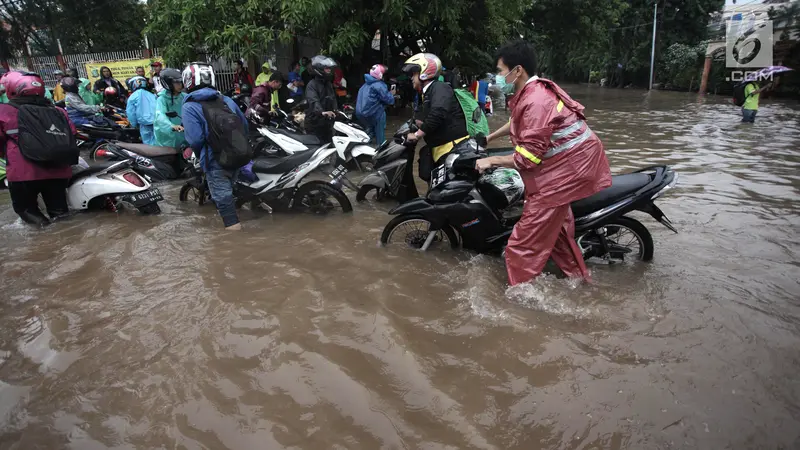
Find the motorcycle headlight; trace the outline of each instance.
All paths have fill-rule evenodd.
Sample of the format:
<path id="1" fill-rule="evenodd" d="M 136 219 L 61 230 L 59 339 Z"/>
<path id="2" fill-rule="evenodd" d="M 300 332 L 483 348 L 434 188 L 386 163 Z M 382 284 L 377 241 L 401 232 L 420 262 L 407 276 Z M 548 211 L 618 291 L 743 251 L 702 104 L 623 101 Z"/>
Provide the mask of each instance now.
<path id="1" fill-rule="evenodd" d="M 336 157 L 336 153 L 332 153 L 332 154 L 326 157 L 321 161 L 320 166 L 328 165 L 332 163 L 334 158 Z"/>

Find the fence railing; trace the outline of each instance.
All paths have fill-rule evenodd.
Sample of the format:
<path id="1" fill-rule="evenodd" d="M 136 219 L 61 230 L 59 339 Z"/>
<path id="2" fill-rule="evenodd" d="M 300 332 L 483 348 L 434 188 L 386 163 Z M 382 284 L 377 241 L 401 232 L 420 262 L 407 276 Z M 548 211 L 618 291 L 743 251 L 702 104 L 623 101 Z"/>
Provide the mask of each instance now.
<path id="1" fill-rule="evenodd" d="M 48 88 L 54 88 L 57 82 L 54 72 L 62 69 L 59 59 L 63 60 L 63 68 L 77 68 L 80 77 L 88 78 L 85 64 L 95 62 L 146 59 L 147 51 L 140 49 L 97 53 L 71 54 L 52 56 L 37 56 L 29 58 L 18 58 L 6 60 L 11 70 L 32 70 L 40 74 Z M 236 60 L 210 54 L 200 55 L 200 59 L 210 64 L 214 68 L 219 90 L 224 91 L 230 89 L 233 85 L 234 64 Z M 271 46 L 259 52 L 262 62 L 270 59 L 274 60 L 279 71 L 286 74 L 293 59 L 290 45 L 280 42 L 276 42 Z M 314 56 L 320 50 L 320 42 L 316 39 L 308 37 L 298 37 L 297 42 L 300 56 Z M 154 58 L 162 56 L 158 48 L 151 50 L 150 55 Z M 258 74 L 261 70 L 260 63 L 258 67 L 253 68 L 253 73 Z M 238 47 L 234 47 L 234 54 L 238 54 Z"/>

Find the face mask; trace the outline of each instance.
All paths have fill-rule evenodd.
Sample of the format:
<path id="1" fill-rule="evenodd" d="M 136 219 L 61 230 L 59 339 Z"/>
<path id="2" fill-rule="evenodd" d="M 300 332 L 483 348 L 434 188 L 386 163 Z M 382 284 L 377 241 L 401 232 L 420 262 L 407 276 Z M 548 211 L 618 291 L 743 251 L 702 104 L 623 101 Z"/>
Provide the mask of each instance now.
<path id="1" fill-rule="evenodd" d="M 509 75 L 496 75 L 496 83 L 501 90 L 505 95 L 513 95 L 515 88 L 515 84 L 516 78 L 512 83 L 507 82 L 506 78 Z"/>

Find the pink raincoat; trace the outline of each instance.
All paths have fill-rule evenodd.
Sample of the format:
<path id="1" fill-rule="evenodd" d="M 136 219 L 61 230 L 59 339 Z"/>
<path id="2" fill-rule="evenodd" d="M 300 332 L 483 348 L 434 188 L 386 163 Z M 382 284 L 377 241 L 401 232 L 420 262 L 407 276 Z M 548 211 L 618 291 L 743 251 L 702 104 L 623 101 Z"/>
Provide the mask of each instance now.
<path id="1" fill-rule="evenodd" d="M 524 181 L 526 198 L 523 214 L 513 231 L 506 249 L 506 262 L 510 285 L 531 281 L 539 275 L 550 256 L 567 276 L 588 279 L 589 275 L 574 235 L 575 229 L 570 203 L 587 197 L 611 185 L 610 168 L 601 142 L 585 122 L 582 105 L 574 100 L 555 83 L 547 79 L 533 78 L 509 101 L 512 112 L 510 133 L 515 147 L 514 162 Z"/>
<path id="2" fill-rule="evenodd" d="M 51 179 L 69 179 L 72 175 L 72 170 L 69 165 L 61 167 L 44 167 L 27 160 L 20 152 L 16 139 L 6 135 L 6 131 L 18 129 L 18 109 L 8 104 L 0 104 L 0 155 L 4 155 L 7 161 L 7 178 L 9 182 L 16 182 Z M 66 111 L 61 110 L 69 122 L 72 134 L 75 134 L 76 130 L 74 125 L 68 118 Z"/>

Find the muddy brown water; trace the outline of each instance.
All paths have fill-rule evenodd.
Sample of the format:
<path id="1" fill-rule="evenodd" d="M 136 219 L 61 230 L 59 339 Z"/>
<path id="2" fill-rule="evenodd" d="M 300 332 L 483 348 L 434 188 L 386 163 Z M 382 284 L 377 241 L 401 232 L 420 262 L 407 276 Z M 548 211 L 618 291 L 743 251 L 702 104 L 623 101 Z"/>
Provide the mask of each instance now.
<path id="1" fill-rule="evenodd" d="M 142 217 L 131 214 L 86 213 L 42 231 L 24 227 L 9 208 L 7 194 L 0 194 L 0 448 L 5 449 L 663 449 L 755 449 L 800 448 L 800 107 L 765 100 L 755 126 L 740 125 L 736 110 L 722 99 L 699 100 L 690 94 L 609 90 L 572 86 L 570 92 L 587 105 L 590 123 L 604 141 L 615 174 L 654 164 L 671 164 L 680 174 L 679 188 L 657 202 L 681 231 L 677 236 L 647 217 L 639 216 L 655 236 L 656 251 L 653 263 L 619 266 L 590 265 L 595 284 L 576 286 L 550 275 L 522 288 L 507 290 L 502 260 L 468 254 L 427 254 L 379 248 L 376 244 L 390 205 L 356 205 L 352 216 L 318 217 L 243 213 L 245 232 L 225 233 L 213 208 L 177 202 L 179 184 L 162 187 L 166 197 L 160 217 Z"/>

